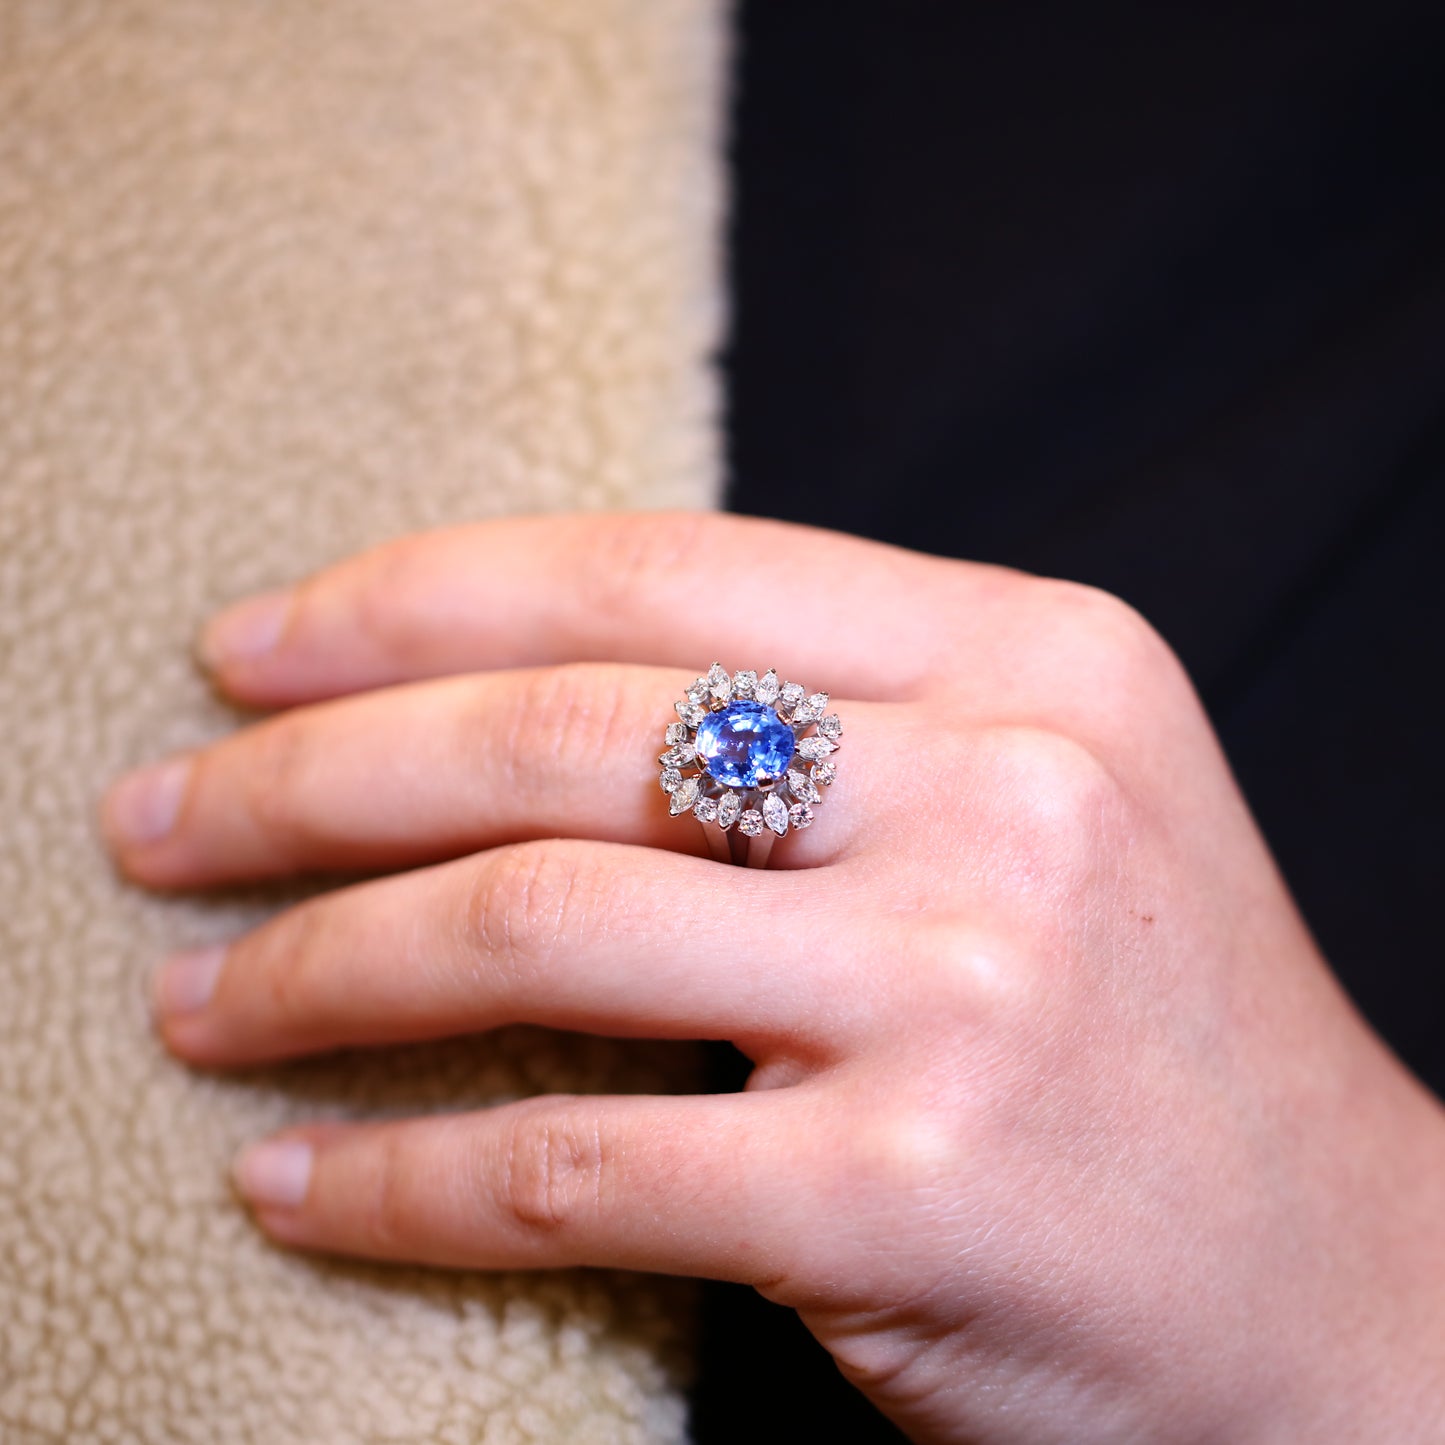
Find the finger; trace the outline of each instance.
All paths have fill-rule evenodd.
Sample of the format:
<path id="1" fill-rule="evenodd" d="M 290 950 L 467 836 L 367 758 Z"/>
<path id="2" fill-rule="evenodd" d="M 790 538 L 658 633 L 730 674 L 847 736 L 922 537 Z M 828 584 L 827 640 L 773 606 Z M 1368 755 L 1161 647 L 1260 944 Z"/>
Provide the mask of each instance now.
<path id="1" fill-rule="evenodd" d="M 222 1066 L 257 1063 L 336 1047 L 410 1041 L 525 1022 L 576 1031 L 644 1037 L 732 1039 L 749 1050 L 786 1038 L 791 1054 L 821 1059 L 842 1027 L 836 1001 L 819 1011 L 811 971 L 790 957 L 786 940 L 819 935 L 826 892 L 815 874 L 771 874 L 624 846 L 549 841 L 521 845 L 348 888 L 304 902 L 229 946 L 180 955 L 159 972 L 154 992 L 160 1030 L 171 1049 L 192 1063 Z"/>
<path id="2" fill-rule="evenodd" d="M 672 666 L 695 672 L 717 658 L 732 670 L 773 666 L 837 693 L 877 700 L 905 695 L 936 661 L 940 629 L 904 625 L 929 607 L 932 581 L 955 578 L 962 565 L 819 529 L 724 514 L 675 512 L 508 518 L 414 536 L 379 547 L 323 571 L 295 588 L 249 599 L 218 617 L 203 633 L 199 654 L 226 691 L 253 704 L 282 705 L 413 679 L 465 671 L 593 660 Z"/>
<path id="3" fill-rule="evenodd" d="M 768 1287 L 791 1272 L 792 1260 L 780 1241 L 801 1235 L 807 1200 L 779 1182 L 786 1163 L 796 1164 L 797 1146 L 780 1147 L 797 1123 L 792 1089 L 738 1095 L 666 1098 L 548 1096 L 477 1113 L 359 1124 L 324 1124 L 289 1131 L 240 1155 L 233 1176 L 267 1233 L 285 1244 L 343 1254 L 465 1268 L 504 1269 L 591 1265 L 713 1277 Z"/>
<path id="4" fill-rule="evenodd" d="M 672 816 L 658 780 L 667 724 L 678 720 L 672 706 L 694 674 L 603 664 L 578 664 L 569 667 L 486 673 L 385 689 L 286 712 L 198 752 L 120 780 L 103 805 L 104 829 L 127 873 L 147 884 L 176 887 L 281 875 L 304 869 L 380 869 L 439 860 L 506 843 L 541 837 L 574 837 L 634 843 L 701 855 L 709 850 L 696 820 Z M 829 824 L 789 844 L 789 865 L 812 865 L 848 845 L 855 807 L 820 809 Z M 871 723 L 842 703 L 851 757 L 855 724 L 866 735 Z M 799 757 L 797 770 L 811 771 L 812 763 Z M 827 795 L 848 798 L 847 784 Z"/>

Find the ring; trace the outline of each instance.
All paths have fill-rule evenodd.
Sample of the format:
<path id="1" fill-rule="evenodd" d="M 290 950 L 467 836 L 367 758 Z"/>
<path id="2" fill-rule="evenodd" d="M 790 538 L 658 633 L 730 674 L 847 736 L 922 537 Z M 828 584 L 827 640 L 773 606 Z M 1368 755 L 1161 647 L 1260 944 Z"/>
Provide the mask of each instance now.
<path id="1" fill-rule="evenodd" d="M 839 748 L 843 725 L 837 715 L 827 713 L 828 693 L 812 693 L 794 682 L 780 683 L 776 670 L 729 673 L 716 661 L 673 706 L 679 718 L 665 729 L 666 750 L 659 755 L 660 786 L 668 796 L 671 816 L 690 813 L 699 820 L 715 859 L 755 867 L 765 866 L 775 840 L 813 823 L 813 808 L 837 773 L 832 755 Z"/>

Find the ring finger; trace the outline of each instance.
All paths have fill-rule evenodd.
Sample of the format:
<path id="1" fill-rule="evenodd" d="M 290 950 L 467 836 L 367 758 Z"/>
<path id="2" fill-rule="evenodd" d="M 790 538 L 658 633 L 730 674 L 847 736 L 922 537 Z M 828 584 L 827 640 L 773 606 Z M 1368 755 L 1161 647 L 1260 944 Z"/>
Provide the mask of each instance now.
<path id="1" fill-rule="evenodd" d="M 228 737 L 213 746 L 128 776 L 114 787 L 103 809 L 105 831 L 126 873 L 152 886 L 187 887 L 321 869 L 386 869 L 436 861 L 504 843 L 544 837 L 575 837 L 643 844 L 689 854 L 707 851 L 700 829 L 672 819 L 658 789 L 658 757 L 672 704 L 692 677 L 667 669 L 584 662 L 557 667 L 478 674 L 404 685 L 292 710 Z M 828 825 L 790 842 L 786 861 L 806 866 L 835 855 L 848 839 L 847 805 L 828 809 Z M 858 705 L 841 705 L 849 722 Z"/>

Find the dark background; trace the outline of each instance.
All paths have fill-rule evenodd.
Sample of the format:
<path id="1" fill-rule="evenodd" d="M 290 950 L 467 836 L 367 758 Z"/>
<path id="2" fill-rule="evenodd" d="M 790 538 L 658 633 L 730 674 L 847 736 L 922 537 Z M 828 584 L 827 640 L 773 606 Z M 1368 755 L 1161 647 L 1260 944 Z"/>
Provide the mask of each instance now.
<path id="1" fill-rule="evenodd" d="M 733 510 L 818 523 L 938 553 L 994 561 L 1101 585 L 1131 601 L 1158 627 L 1188 665 L 1261 825 L 1323 950 L 1369 1018 L 1431 1087 L 1445 1092 L 1445 994 L 1440 937 L 1442 771 L 1437 676 L 1443 659 L 1439 553 L 1445 540 L 1445 29 L 1436 4 L 972 4 L 902 0 L 744 0 L 734 110 L 733 340 L 728 358 Z M 790 1316 L 741 1290 L 709 1286 L 694 1427 L 698 1442 L 895 1439 Z M 746 1067 L 719 1051 L 715 1083 L 736 1087 Z"/>

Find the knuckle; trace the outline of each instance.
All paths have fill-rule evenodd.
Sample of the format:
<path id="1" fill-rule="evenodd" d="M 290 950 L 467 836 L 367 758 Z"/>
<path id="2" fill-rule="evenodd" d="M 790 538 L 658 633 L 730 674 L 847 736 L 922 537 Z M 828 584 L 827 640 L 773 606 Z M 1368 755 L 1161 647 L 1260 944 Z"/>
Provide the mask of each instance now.
<path id="1" fill-rule="evenodd" d="M 396 1255 L 410 1236 L 409 1224 L 415 1207 L 412 1186 L 415 1171 L 407 1156 L 404 1140 L 400 1129 L 381 1127 L 370 1142 L 366 1187 L 360 1194 L 358 1228 L 364 1247 L 382 1256 Z"/>
<path id="2" fill-rule="evenodd" d="M 985 747 L 984 769 L 990 780 L 996 862 L 1002 865 L 1016 885 L 1055 893 L 1060 886 L 1071 887 L 1091 876 L 1118 817 L 1125 796 L 1113 772 L 1088 745 L 1046 728 L 1011 727 L 994 729 Z"/>
<path id="3" fill-rule="evenodd" d="M 605 620 L 634 613 L 640 603 L 648 605 L 659 595 L 671 593 L 681 584 L 691 585 L 693 568 L 707 543 L 707 532 L 719 524 L 711 514 L 695 512 L 664 512 L 602 519 L 589 532 L 584 567 L 579 568 L 578 583 L 584 608 Z"/>
<path id="4" fill-rule="evenodd" d="M 256 956 L 247 964 L 246 973 L 262 979 L 268 1015 L 277 1022 L 311 1017 L 317 1011 L 319 983 L 325 976 L 319 966 L 325 956 L 323 946 L 327 930 L 325 905 L 318 899 L 297 905 L 249 939 L 247 947 L 256 950 Z"/>
<path id="5" fill-rule="evenodd" d="M 1136 692 L 1180 670 L 1176 657 L 1155 628 L 1131 605 L 1115 595 L 1091 585 L 1050 579 L 1039 584 L 1045 589 L 1045 603 L 1063 631 L 1069 649 L 1080 669 L 1080 680 L 1088 695 L 1098 697 L 1107 707 L 1116 705 L 1122 693 Z"/>
<path id="6" fill-rule="evenodd" d="M 290 717 L 260 727 L 253 736 L 252 754 L 243 772 L 246 811 L 266 840 L 286 852 L 311 838 L 304 801 L 312 787 L 316 755 L 306 728 Z"/>
<path id="7" fill-rule="evenodd" d="M 909 975 L 920 980 L 927 995 L 929 1015 L 953 1034 L 996 1028 L 999 1019 L 1035 1010 L 1045 985 L 1043 974 L 1027 951 L 998 935 L 979 930 L 970 910 L 959 914 L 937 914 L 920 921 L 909 933 Z"/>
<path id="8" fill-rule="evenodd" d="M 467 905 L 467 923 L 470 939 L 491 966 L 528 979 L 543 969 L 555 955 L 563 937 L 575 928 L 581 890 L 581 867 L 573 851 L 550 841 L 517 845 L 483 856 L 474 876 Z"/>
<path id="9" fill-rule="evenodd" d="M 935 1186 L 941 1179 L 956 1175 L 969 1125 L 963 1110 L 932 1111 L 911 1100 L 898 1104 L 885 1115 L 870 1113 L 856 1130 L 853 1165 L 856 1171 L 892 1196 Z"/>
<path id="10" fill-rule="evenodd" d="M 505 784 L 524 799 L 556 787 L 555 771 L 535 765 L 538 758 L 568 759 L 628 756 L 638 747 L 634 720 L 641 715 L 628 684 L 629 670 L 612 663 L 570 663 L 523 674 L 514 692 L 510 717 L 504 725 L 503 743 L 499 751 L 507 770 Z"/>
<path id="11" fill-rule="evenodd" d="M 350 589 L 349 608 L 351 626 L 359 637 L 380 656 L 388 659 L 416 649 L 416 629 L 407 625 L 415 610 L 411 602 L 419 591 L 426 593 L 434 579 L 435 565 L 426 533 L 396 539 L 376 548 L 358 561 L 358 571 Z"/>
<path id="12" fill-rule="evenodd" d="M 505 1142 L 502 1200 L 509 1217 L 527 1229 L 557 1233 L 600 1211 L 611 1168 L 597 1119 L 584 1108 L 581 1100 L 554 1097 L 548 1100 L 516 1106 Z"/>
<path id="13" fill-rule="evenodd" d="M 1016 811 L 1025 815 L 1039 813 L 1045 821 L 1066 820 L 1093 812 L 1101 798 L 1115 788 L 1111 772 L 1088 746 L 1070 736 L 1046 727 L 1014 725 L 993 728 L 986 741 L 984 763 Z"/>

